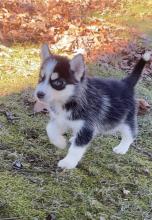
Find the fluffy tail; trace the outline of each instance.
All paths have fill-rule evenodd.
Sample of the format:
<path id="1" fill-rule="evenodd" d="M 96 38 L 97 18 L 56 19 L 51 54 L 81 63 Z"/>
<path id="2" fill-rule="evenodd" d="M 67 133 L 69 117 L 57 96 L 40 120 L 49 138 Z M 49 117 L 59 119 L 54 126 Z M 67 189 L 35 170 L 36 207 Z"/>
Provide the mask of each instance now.
<path id="1" fill-rule="evenodd" d="M 145 52 L 142 56 L 141 58 L 135 66 L 133 71 L 129 76 L 125 78 L 125 81 L 130 85 L 128 86 L 134 87 L 138 81 L 141 75 L 143 69 L 146 63 L 150 60 L 151 56 L 151 52 L 147 51 L 149 52 Z"/>

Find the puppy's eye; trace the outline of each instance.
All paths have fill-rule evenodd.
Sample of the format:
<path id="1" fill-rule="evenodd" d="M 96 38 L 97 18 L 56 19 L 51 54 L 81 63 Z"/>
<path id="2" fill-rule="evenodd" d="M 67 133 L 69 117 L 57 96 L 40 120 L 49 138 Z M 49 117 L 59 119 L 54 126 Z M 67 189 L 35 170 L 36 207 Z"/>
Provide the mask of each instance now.
<path id="1" fill-rule="evenodd" d="M 58 79 L 54 80 L 50 80 L 50 83 L 53 88 L 57 90 L 61 90 L 65 88 L 66 84 L 66 82 L 62 79 Z"/>

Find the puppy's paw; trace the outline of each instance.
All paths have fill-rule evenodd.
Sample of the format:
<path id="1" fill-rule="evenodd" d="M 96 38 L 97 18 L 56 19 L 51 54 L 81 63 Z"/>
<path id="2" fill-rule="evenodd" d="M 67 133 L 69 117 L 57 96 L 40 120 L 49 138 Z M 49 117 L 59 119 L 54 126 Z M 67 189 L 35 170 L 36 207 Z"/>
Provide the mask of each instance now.
<path id="1" fill-rule="evenodd" d="M 63 136 L 60 136 L 55 139 L 57 140 L 51 140 L 49 141 L 57 147 L 61 149 L 64 149 L 66 146 L 67 145 L 66 140 Z"/>
<path id="2" fill-rule="evenodd" d="M 128 150 L 128 148 L 121 146 L 117 145 L 119 146 L 117 146 L 113 148 L 113 152 L 117 154 L 122 154 L 122 155 L 126 153 Z"/>
<path id="3" fill-rule="evenodd" d="M 72 169 L 76 167 L 77 165 L 77 163 L 76 162 L 71 160 L 66 157 L 65 158 L 59 161 L 58 163 L 58 167 L 62 168 L 63 169 Z"/>

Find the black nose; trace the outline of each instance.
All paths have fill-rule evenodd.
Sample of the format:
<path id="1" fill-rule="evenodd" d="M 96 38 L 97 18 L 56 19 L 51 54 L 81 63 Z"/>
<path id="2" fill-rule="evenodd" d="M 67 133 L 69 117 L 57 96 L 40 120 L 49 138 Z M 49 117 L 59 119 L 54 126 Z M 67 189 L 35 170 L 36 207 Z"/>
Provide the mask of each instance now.
<path id="1" fill-rule="evenodd" d="M 37 95 L 38 98 L 40 99 L 44 98 L 45 94 L 44 92 L 38 92 Z"/>

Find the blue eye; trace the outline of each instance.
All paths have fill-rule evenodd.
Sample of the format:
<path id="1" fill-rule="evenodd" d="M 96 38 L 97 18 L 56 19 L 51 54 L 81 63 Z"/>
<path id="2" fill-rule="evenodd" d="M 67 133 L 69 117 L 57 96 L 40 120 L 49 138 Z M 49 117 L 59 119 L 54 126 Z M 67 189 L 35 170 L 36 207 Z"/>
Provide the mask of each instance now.
<path id="1" fill-rule="evenodd" d="M 63 85 L 63 81 L 59 80 L 57 80 L 53 82 L 54 85 L 58 87 L 58 86 L 62 86 Z"/>
<path id="2" fill-rule="evenodd" d="M 55 80 L 51 80 L 50 78 L 50 83 L 53 88 L 57 90 L 61 90 L 65 88 L 66 84 L 66 83 L 63 79 L 59 79 L 59 78 Z"/>

